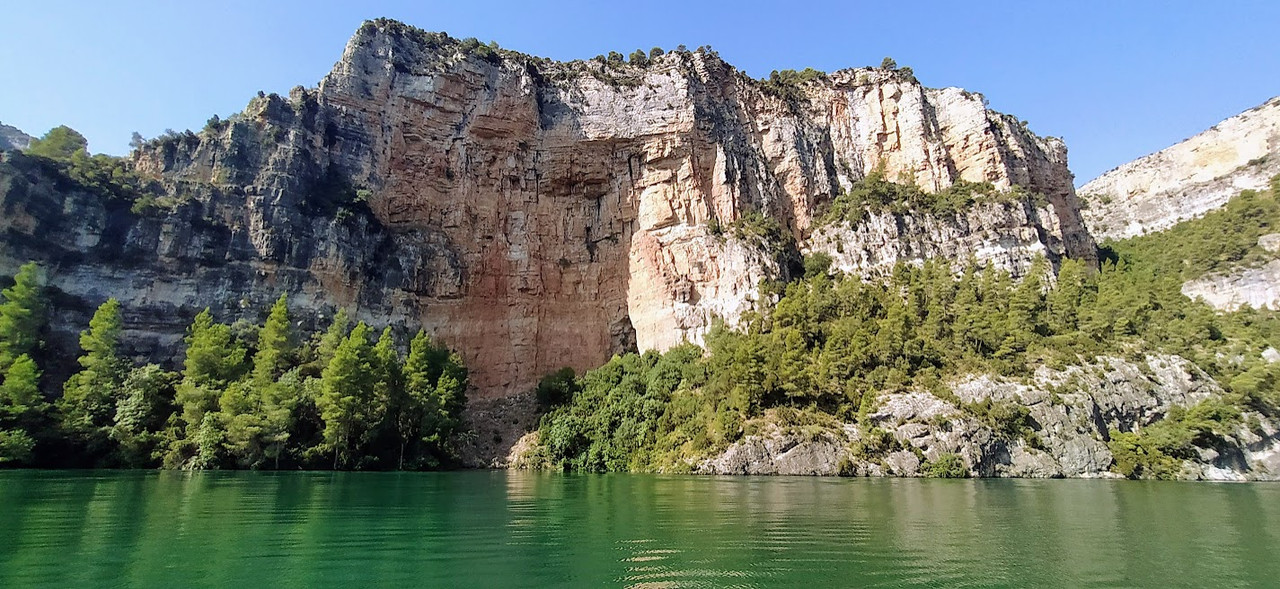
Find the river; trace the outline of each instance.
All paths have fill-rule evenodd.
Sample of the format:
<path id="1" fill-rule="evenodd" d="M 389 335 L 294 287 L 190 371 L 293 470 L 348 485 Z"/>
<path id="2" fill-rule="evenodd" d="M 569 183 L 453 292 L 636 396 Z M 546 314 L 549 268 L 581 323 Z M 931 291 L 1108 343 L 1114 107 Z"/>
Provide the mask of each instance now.
<path id="1" fill-rule="evenodd" d="M 715 477 L 628 475 L 568 475 L 513 471 L 426 473 L 198 473 L 114 471 L 4 471 L 0 473 L 0 587 L 487 587 L 1239 587 L 1280 585 L 1280 485 L 1068 480 L 942 480 Z"/>

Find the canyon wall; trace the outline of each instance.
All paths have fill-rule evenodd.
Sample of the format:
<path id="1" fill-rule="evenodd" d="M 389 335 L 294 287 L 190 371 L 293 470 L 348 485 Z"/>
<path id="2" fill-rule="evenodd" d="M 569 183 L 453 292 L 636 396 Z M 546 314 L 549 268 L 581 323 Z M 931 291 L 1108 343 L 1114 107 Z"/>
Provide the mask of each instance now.
<path id="1" fill-rule="evenodd" d="M 153 202 L 121 202 L 62 185 L 31 158 L 11 154 L 0 167 L 0 272 L 11 273 L 28 258 L 45 262 L 56 296 L 55 344 L 71 348 L 93 307 L 112 295 L 124 302 L 132 349 L 140 355 L 176 354 L 183 329 L 197 310 L 210 305 L 221 320 L 260 319 L 274 298 L 289 292 L 302 324 L 319 326 L 338 307 L 374 324 L 427 329 L 465 355 L 479 405 L 526 391 L 543 375 L 564 365 L 586 370 L 627 349 L 660 349 L 700 339 L 715 317 L 731 322 L 752 305 L 760 280 L 789 277 L 796 260 L 734 227 L 756 212 L 776 221 L 795 248 L 874 262 L 842 263 L 847 270 L 872 275 L 898 260 L 976 254 L 1018 274 L 1036 254 L 1097 260 L 1093 241 L 1082 223 L 1062 141 L 1036 136 L 1015 118 L 988 110 L 981 96 L 957 89 L 924 89 L 908 71 L 861 68 L 789 85 L 754 81 L 707 50 L 675 51 L 636 65 L 603 59 L 562 63 L 474 45 L 385 20 L 364 23 L 319 87 L 254 98 L 243 112 L 195 132 L 154 139 L 131 156 L 135 170 L 164 184 L 164 195 Z M 836 224 L 815 233 L 824 206 L 838 193 L 874 170 L 933 192 L 960 180 L 1023 188 L 1041 198 L 969 211 L 951 219 L 873 217 L 864 225 Z"/>

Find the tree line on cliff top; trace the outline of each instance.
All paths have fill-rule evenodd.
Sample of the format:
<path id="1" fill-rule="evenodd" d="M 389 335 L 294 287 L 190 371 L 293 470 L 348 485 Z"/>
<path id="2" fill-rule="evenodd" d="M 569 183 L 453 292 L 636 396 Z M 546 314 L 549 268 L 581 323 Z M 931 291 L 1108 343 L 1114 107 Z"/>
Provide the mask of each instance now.
<path id="1" fill-rule="evenodd" d="M 389 326 L 378 335 L 362 321 L 353 326 L 345 312 L 338 311 L 327 330 L 305 336 L 293 330 L 285 295 L 276 300 L 262 325 L 218 323 L 207 308 L 197 315 L 187 331 L 183 369 L 172 373 L 155 364 L 135 365 L 120 349 L 124 325 L 119 302 L 112 298 L 101 305 L 80 337 L 79 369 L 65 382 L 62 395 L 50 404 L 41 392 L 42 374 L 36 360 L 43 353 L 40 335 L 45 325 L 47 307 L 40 267 L 30 262 L 19 269 L 0 306 L 0 464 L 47 466 L 148 467 L 201 469 L 236 468 L 429 469 L 453 465 L 469 373 L 459 356 L 420 331 L 407 344 L 407 354 Z"/>

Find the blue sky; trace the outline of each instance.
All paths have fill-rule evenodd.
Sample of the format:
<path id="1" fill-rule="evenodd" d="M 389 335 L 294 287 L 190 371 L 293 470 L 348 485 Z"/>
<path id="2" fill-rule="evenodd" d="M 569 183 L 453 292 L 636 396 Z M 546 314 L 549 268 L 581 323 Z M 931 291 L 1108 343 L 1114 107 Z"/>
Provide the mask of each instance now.
<path id="1" fill-rule="evenodd" d="M 258 90 L 284 93 L 297 84 L 314 86 L 336 61 L 345 42 L 364 19 L 385 16 L 458 37 L 472 36 L 523 52 L 565 60 L 639 48 L 711 45 L 729 62 L 758 78 L 775 69 L 814 67 L 825 70 L 876 64 L 886 55 L 911 68 L 928 86 L 959 86 L 986 94 L 992 107 L 1027 120 L 1036 133 L 1065 137 L 1078 184 L 1121 163 L 1170 145 L 1280 93 L 1280 2 L 1274 1 L 937 2 L 750 2 L 529 2 L 489 0 L 478 2 L 390 1 L 338 2 L 321 0 L 189 2 L 6 0 L 0 8 L 5 36 L 0 41 L 0 120 L 36 135 L 64 123 L 86 134 L 92 151 L 123 154 L 133 130 L 151 138 L 166 129 L 200 128 L 210 115 L 238 112 Z"/>

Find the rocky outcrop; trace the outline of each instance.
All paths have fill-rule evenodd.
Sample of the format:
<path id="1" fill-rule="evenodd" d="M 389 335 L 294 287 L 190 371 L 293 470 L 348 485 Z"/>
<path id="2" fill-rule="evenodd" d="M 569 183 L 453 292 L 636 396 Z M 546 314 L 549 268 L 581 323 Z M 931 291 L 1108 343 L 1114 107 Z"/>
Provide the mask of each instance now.
<path id="1" fill-rule="evenodd" d="M 0 151 L 9 150 L 24 150 L 29 146 L 33 138 L 17 128 L 12 126 L 0 123 Z"/>
<path id="2" fill-rule="evenodd" d="M 476 46 L 386 20 L 363 24 L 319 87 L 255 98 L 243 113 L 194 133 L 163 137 L 132 154 L 135 170 L 162 182 L 166 193 L 151 207 L 108 201 L 53 185 L 37 166 L 11 161 L 6 168 L 0 270 L 7 273 L 29 258 L 46 262 L 61 308 L 55 328 L 69 348 L 91 308 L 110 295 L 124 302 L 137 352 L 173 348 L 190 316 L 208 304 L 224 320 L 258 317 L 279 293 L 290 293 L 305 322 L 318 323 L 340 306 L 373 323 L 425 328 L 463 353 L 471 369 L 477 411 L 488 411 L 560 366 L 588 369 L 627 349 L 663 349 L 687 340 L 697 342 L 716 317 L 732 322 L 748 307 L 761 279 L 787 277 L 788 263 L 757 241 L 718 230 L 755 211 L 771 217 L 798 243 L 807 244 L 816 214 L 840 189 L 875 169 L 934 190 L 961 179 L 1023 188 L 1045 196 L 1046 208 L 1009 207 L 978 210 L 958 220 L 918 221 L 927 234 L 886 236 L 885 226 L 845 228 L 873 236 L 844 249 L 865 251 L 880 265 L 928 254 L 967 256 L 969 251 L 931 240 L 978 244 L 986 258 L 1014 269 L 1038 251 L 1093 259 L 1093 243 L 1080 221 L 1062 141 L 1037 137 L 1014 118 L 987 110 L 981 96 L 956 89 L 925 89 L 906 72 L 862 68 L 797 85 L 779 86 L 752 80 L 707 51 L 676 51 L 639 65 L 601 60 L 563 63 Z M 513 431 L 477 436 L 514 441 Z"/>
<path id="3" fill-rule="evenodd" d="M 838 474 L 872 476 L 921 476 L 926 465 L 948 455 L 959 456 L 970 476 L 999 477 L 1111 477 L 1112 455 L 1107 445 L 1110 431 L 1139 431 L 1166 416 L 1172 407 L 1188 407 L 1224 393 L 1209 376 L 1182 357 L 1160 355 L 1139 362 L 1101 357 L 1093 364 L 1056 370 L 1041 367 L 1027 383 L 979 375 L 952 384 L 948 400 L 927 392 L 907 392 L 885 395 L 861 425 L 847 424 L 816 434 L 773 427 L 737 442 L 725 452 L 696 466 L 699 472 L 715 474 Z M 1181 477 L 1219 480 L 1272 480 L 1280 478 L 1280 423 L 1259 414 L 1248 414 L 1244 424 L 1214 448 L 1199 448 L 1199 459 L 1186 462 Z M 974 408 L 986 403 L 1025 408 L 1025 432 L 1010 432 L 1007 424 Z"/>
<path id="4" fill-rule="evenodd" d="M 868 214 L 864 220 L 855 225 L 843 222 L 817 228 L 806 246 L 807 251 L 822 251 L 832 256 L 833 269 L 863 277 L 888 276 L 898 262 L 919 264 L 928 259 L 950 260 L 956 272 L 971 260 L 1009 272 L 1015 277 L 1021 277 L 1039 255 L 1055 263 L 1069 254 L 1064 238 L 1069 231 L 1051 206 L 1038 206 L 1032 199 L 1010 202 L 987 202 L 947 216 L 924 212 L 913 214 L 886 212 Z M 1078 256 L 1093 261 L 1092 257 Z"/>
<path id="5" fill-rule="evenodd" d="M 1182 293 L 1191 299 L 1199 299 L 1219 310 L 1232 311 L 1247 306 L 1256 309 L 1280 309 L 1280 260 L 1271 260 L 1261 266 L 1253 267 L 1241 267 L 1196 278 L 1183 284 Z M 1258 244 L 1263 250 L 1273 253 L 1280 253 L 1280 234 L 1269 234 L 1259 237 Z"/>
<path id="6" fill-rule="evenodd" d="M 1083 217 L 1093 235 L 1099 239 L 1121 239 L 1168 228 L 1180 221 L 1197 217 L 1224 204 L 1241 190 L 1265 188 L 1272 177 L 1280 173 L 1280 97 L 1276 97 L 1259 106 L 1225 120 L 1206 131 L 1168 148 L 1113 169 L 1082 186 L 1079 191 L 1087 204 Z"/>

